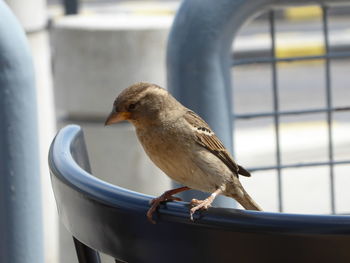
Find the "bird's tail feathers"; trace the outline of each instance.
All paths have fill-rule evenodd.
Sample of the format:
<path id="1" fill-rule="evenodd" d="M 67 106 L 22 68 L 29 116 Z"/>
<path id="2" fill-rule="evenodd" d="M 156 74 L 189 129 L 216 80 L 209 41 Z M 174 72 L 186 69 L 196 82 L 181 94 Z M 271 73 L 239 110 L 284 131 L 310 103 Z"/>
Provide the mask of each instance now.
<path id="1" fill-rule="evenodd" d="M 262 211 L 262 209 L 249 195 L 245 195 L 244 198 L 236 200 L 247 210 L 251 210 Z"/>
<path id="2" fill-rule="evenodd" d="M 239 194 L 236 193 L 231 196 L 232 197 L 241 205 L 247 210 L 251 210 L 262 211 L 262 209 L 253 199 L 245 190 L 243 187 L 239 190 L 243 191 Z"/>

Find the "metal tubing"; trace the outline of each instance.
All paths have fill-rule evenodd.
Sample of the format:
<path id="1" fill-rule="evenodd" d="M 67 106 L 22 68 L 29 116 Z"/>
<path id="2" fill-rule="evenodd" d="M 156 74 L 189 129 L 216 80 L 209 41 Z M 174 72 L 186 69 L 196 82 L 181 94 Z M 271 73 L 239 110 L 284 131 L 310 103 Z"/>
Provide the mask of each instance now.
<path id="1" fill-rule="evenodd" d="M 271 1 L 267 0 L 257 1 L 222 0 L 185 0 L 182 4 L 176 15 L 169 37 L 167 52 L 167 76 L 168 88 L 176 98 L 180 100 L 184 105 L 192 109 L 204 118 L 211 126 L 227 148 L 232 152 L 233 148 L 233 139 L 232 135 L 233 125 L 231 118 L 232 109 L 231 104 L 231 45 L 235 34 L 246 19 L 271 3 L 281 1 Z M 226 207 L 231 207 L 235 206 L 231 199 L 219 196 L 214 203 Z M 182 194 L 183 200 L 189 200 L 194 196 L 199 199 L 207 196 L 198 192 L 194 194 L 188 191 Z"/>
<path id="2" fill-rule="evenodd" d="M 330 178 L 330 190 L 331 210 L 334 215 L 335 213 L 335 195 L 334 172 L 334 166 L 333 161 L 334 163 L 333 144 L 333 137 L 332 133 L 333 117 L 331 109 L 333 108 L 332 101 L 331 83 L 330 62 L 330 58 L 325 58 L 325 67 L 326 89 L 326 106 L 328 110 L 327 113 L 327 121 L 328 143 L 328 156 L 330 164 L 329 166 Z M 325 5 L 322 8 L 323 33 L 324 37 L 324 44 L 326 53 L 329 53 L 330 47 L 329 43 L 328 16 L 328 9 Z"/>
<path id="3" fill-rule="evenodd" d="M 281 162 L 280 135 L 280 119 L 278 113 L 273 116 L 274 123 L 275 145 L 276 165 L 277 177 L 278 207 L 280 212 L 283 212 L 282 179 Z M 274 112 L 279 112 L 279 94 L 278 90 L 277 69 L 277 65 L 276 61 L 271 63 L 272 73 L 272 82 L 273 106 Z M 274 57 L 276 53 L 276 43 L 275 20 L 275 14 L 273 9 L 269 13 L 270 34 L 271 42 L 271 52 Z"/>
<path id="4" fill-rule="evenodd" d="M 225 0 L 214 1 L 210 0 L 188 0 L 183 2 L 176 16 L 169 38 L 167 53 L 168 88 L 173 94 L 178 99 L 186 106 L 192 109 L 200 115 L 208 122 L 225 145 L 232 153 L 232 149 L 231 95 L 230 91 L 231 83 L 231 55 L 231 46 L 234 34 L 242 22 L 255 11 L 255 6 L 243 1 Z M 218 198 L 218 203 L 222 206 L 233 207 L 233 200 Z M 183 193 L 184 198 L 192 198 L 187 193 Z M 197 199 L 200 193 L 196 193 Z M 240 13 L 235 12 L 240 9 Z"/>
<path id="5" fill-rule="evenodd" d="M 317 60 L 326 58 L 329 59 L 333 58 L 336 59 L 349 59 L 350 55 L 350 52 L 342 51 L 331 51 L 328 53 L 323 55 L 301 56 L 289 57 L 283 58 L 269 57 L 265 57 L 245 58 L 232 60 L 231 63 L 232 66 L 246 65 L 255 64 L 262 64 L 276 62 L 289 62 L 302 61 Z"/>
<path id="6" fill-rule="evenodd" d="M 0 1 L 0 121 L 0 223 L 0 248 L 1 262 L 6 263 L 44 262 L 43 244 L 42 215 L 38 147 L 37 120 L 36 97 L 34 79 L 34 73 L 31 56 L 25 35 L 17 20 L 3 1 Z"/>
<path id="7" fill-rule="evenodd" d="M 231 117 L 237 119 L 244 119 L 261 118 L 272 117 L 276 115 L 283 116 L 303 115 L 306 114 L 314 114 L 332 112 L 337 112 L 350 111 L 350 107 L 334 107 L 330 108 L 320 108 L 314 109 L 296 110 L 269 112 L 251 113 L 237 114 Z"/>
<path id="8" fill-rule="evenodd" d="M 339 161 L 335 161 L 329 162 L 331 161 L 310 162 L 296 163 L 286 164 L 278 166 L 274 165 L 269 166 L 249 167 L 248 166 L 249 171 L 255 172 L 254 171 L 272 170 L 276 170 L 277 168 L 281 169 L 290 168 L 296 168 L 309 167 L 322 166 L 339 165 L 350 164 L 350 160 L 348 159 L 346 160 Z"/>

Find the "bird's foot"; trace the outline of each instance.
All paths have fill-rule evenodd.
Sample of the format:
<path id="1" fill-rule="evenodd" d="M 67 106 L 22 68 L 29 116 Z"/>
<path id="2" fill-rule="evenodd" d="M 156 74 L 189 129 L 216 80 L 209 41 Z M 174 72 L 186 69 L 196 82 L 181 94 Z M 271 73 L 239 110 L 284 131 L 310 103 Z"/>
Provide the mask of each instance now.
<path id="1" fill-rule="evenodd" d="M 190 218 L 192 222 L 193 220 L 193 214 L 198 210 L 206 210 L 209 208 L 216 197 L 218 195 L 222 193 L 222 190 L 219 188 L 214 192 L 207 198 L 203 200 L 192 199 L 190 203 L 191 206 L 193 206 L 190 210 Z"/>
<path id="2" fill-rule="evenodd" d="M 203 200 L 193 199 L 191 200 L 190 205 L 193 207 L 190 210 L 190 218 L 192 222 L 193 220 L 193 214 L 198 210 L 206 210 L 210 207 L 213 200 L 211 199 L 213 198 L 207 198 Z"/>
<path id="3" fill-rule="evenodd" d="M 182 201 L 182 199 L 181 198 L 170 195 L 171 196 L 167 196 L 163 194 L 163 195 L 160 196 L 151 200 L 150 203 L 151 207 L 152 206 L 154 205 L 159 206 L 159 204 L 163 202 L 174 201 Z"/>
<path id="4" fill-rule="evenodd" d="M 153 214 L 157 209 L 159 205 L 163 202 L 172 201 L 182 201 L 182 199 L 178 197 L 172 196 L 175 194 L 185 191 L 189 190 L 190 188 L 183 186 L 185 187 L 182 187 L 170 190 L 165 192 L 160 196 L 151 200 L 150 203 L 151 206 L 147 213 L 147 217 L 150 222 L 154 224 L 156 223 L 153 219 Z"/>

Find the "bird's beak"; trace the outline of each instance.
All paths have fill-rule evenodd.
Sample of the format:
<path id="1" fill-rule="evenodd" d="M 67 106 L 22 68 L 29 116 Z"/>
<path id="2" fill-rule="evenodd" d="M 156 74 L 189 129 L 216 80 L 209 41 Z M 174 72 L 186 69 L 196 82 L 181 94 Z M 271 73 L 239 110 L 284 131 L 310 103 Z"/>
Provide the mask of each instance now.
<path id="1" fill-rule="evenodd" d="M 118 112 L 112 111 L 108 117 L 107 118 L 105 122 L 105 126 L 120 122 L 124 120 L 128 120 L 130 117 L 130 112 Z"/>

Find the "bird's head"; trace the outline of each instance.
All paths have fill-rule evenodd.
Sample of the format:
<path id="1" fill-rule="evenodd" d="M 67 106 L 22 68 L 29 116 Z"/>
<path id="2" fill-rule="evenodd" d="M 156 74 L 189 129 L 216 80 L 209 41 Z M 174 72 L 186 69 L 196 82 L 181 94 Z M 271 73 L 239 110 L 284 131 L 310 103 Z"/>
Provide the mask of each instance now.
<path id="1" fill-rule="evenodd" d="M 167 91 L 154 84 L 140 82 L 133 85 L 127 88 L 121 92 L 114 102 L 112 110 L 105 123 L 105 125 L 109 125 L 120 122 L 120 121 L 127 120 L 135 124 L 142 122 L 151 122 L 156 121 L 160 113 L 173 104 L 175 100 Z"/>

